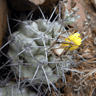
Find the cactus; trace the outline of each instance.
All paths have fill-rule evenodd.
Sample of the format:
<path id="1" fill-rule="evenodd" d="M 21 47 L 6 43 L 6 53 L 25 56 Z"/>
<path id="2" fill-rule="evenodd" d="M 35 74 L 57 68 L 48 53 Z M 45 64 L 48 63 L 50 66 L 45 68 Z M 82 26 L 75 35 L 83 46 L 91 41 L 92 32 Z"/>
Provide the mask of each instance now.
<path id="1" fill-rule="evenodd" d="M 72 42 L 72 41 L 68 35 L 67 33 L 64 33 L 65 27 L 61 25 L 58 21 L 54 21 L 52 22 L 46 19 L 37 19 L 39 20 L 32 21 L 26 20 L 28 21 L 23 21 L 20 25 L 19 30 L 15 32 L 8 38 L 14 38 L 14 40 L 13 42 L 9 44 L 9 50 L 8 54 L 12 61 L 11 62 L 13 65 L 11 67 L 14 71 L 17 77 L 21 78 L 25 78 L 27 82 L 28 82 L 31 84 L 38 84 L 36 83 L 48 84 L 49 89 L 50 91 L 50 84 L 53 86 L 52 84 L 56 83 L 56 81 L 60 78 L 64 77 L 64 73 L 68 71 L 70 68 L 72 63 L 74 63 L 74 61 L 70 61 L 66 58 L 72 59 L 72 55 L 68 55 L 69 53 L 73 53 L 69 51 L 66 55 L 59 56 L 62 52 L 70 47 L 70 44 L 67 46 L 63 44 L 55 44 L 56 40 L 59 42 L 63 42 L 68 43 Z M 65 38 L 61 39 L 59 38 L 58 40 L 56 39 L 60 36 L 64 37 Z M 79 45 L 77 44 L 74 49 L 78 48 Z M 59 58 L 56 57 L 56 53 L 59 57 Z M 65 40 L 68 38 L 68 36 L 70 40 Z M 66 23 L 66 25 L 68 21 L 67 21 L 63 23 Z M 73 43 L 76 44 L 74 41 L 73 39 Z M 71 49 L 72 49 L 74 45 L 73 44 Z M 59 51 L 59 55 L 57 54 Z M 78 34 L 80 35 L 79 32 Z M 74 36 L 73 34 L 72 36 Z M 60 51 L 61 49 L 61 53 Z M 66 69 L 67 67 L 68 69 Z"/>
<path id="2" fill-rule="evenodd" d="M 19 27 L 18 31 L 15 32 L 10 34 L 9 38 L 8 36 L 9 42 L 8 40 L 9 46 L 8 55 L 11 61 L 10 62 L 11 70 L 13 71 L 14 75 L 17 80 L 17 83 L 26 82 L 31 86 L 40 85 L 39 89 L 36 90 L 38 90 L 40 89 L 43 84 L 44 84 L 48 85 L 48 89 L 51 93 L 51 89 L 50 84 L 54 89 L 54 90 L 58 91 L 55 86 L 54 83 L 56 83 L 59 78 L 62 78 L 63 82 L 66 79 L 64 73 L 68 72 L 69 70 L 73 71 L 77 71 L 75 70 L 71 70 L 72 64 L 76 65 L 76 61 L 75 63 L 73 59 L 72 61 L 74 50 L 76 49 L 81 45 L 82 41 L 82 40 L 79 36 L 81 35 L 78 33 L 79 32 L 70 34 L 66 31 L 65 24 L 67 25 L 75 22 L 78 17 L 77 14 L 75 17 L 71 17 L 71 16 L 73 13 L 68 14 L 68 10 L 66 8 L 65 13 L 65 18 L 63 21 L 60 17 L 58 21 L 57 19 L 58 15 L 55 17 L 53 21 L 50 21 L 52 17 L 52 15 L 50 16 L 49 20 L 45 19 L 44 15 L 43 15 L 44 19 L 39 19 L 32 21 L 33 20 L 28 20 L 22 21 Z M 55 8 L 52 14 L 53 14 L 56 9 Z M 42 14 L 43 14 L 42 11 L 40 10 Z M 2 46 L 1 49 L 3 48 Z M 23 81 L 22 79 L 23 77 Z"/>
<path id="3" fill-rule="evenodd" d="M 53 24 L 49 20 L 39 19 L 35 21 L 23 21 L 21 25 L 20 23 L 20 29 L 19 27 L 18 31 L 14 32 L 10 38 L 14 38 L 14 42 L 10 43 L 9 45 L 9 47 L 10 45 L 8 54 L 12 61 L 11 63 L 15 63 L 11 68 L 15 71 L 17 76 L 19 77 L 20 74 L 20 78 L 27 78 L 31 80 L 34 76 L 34 78 L 39 78 L 37 81 L 42 82 L 42 79 L 44 79 L 43 83 L 47 83 L 47 80 L 43 78 L 46 78 L 45 76 L 47 76 L 48 81 L 49 80 L 52 82 L 56 82 L 62 75 L 62 69 L 61 71 L 62 66 L 66 68 L 70 68 L 71 61 L 69 63 L 67 59 L 62 60 L 64 59 L 58 58 L 58 59 L 54 56 L 55 54 L 53 51 L 57 49 L 52 47 L 51 49 L 50 46 L 52 46 L 52 43 L 55 42 L 55 41 L 60 34 L 61 34 L 65 36 L 67 39 L 67 37 L 66 33 L 63 34 L 63 27 L 60 26 L 62 25 L 57 22 L 59 21 L 55 21 Z M 54 47 L 59 47 L 57 48 L 60 50 L 65 49 L 63 48 L 59 48 L 60 45 L 55 44 Z M 71 60 L 72 56 L 67 54 L 66 55 L 70 58 Z M 65 40 L 59 39 L 59 43 L 60 42 Z M 62 44 L 61 47 L 66 45 Z M 77 45 L 73 47 L 75 47 L 77 48 L 78 47 Z M 52 51 L 54 53 L 54 55 L 52 55 Z M 38 67 L 38 72 L 36 72 L 36 71 Z M 65 39 L 66 43 L 68 40 Z M 49 28 L 50 24 L 52 26 Z M 68 49 L 70 50 L 70 49 L 72 50 L 73 46 L 72 48 Z M 59 31 L 60 29 L 61 27 L 61 31 Z M 66 70 L 63 71 L 67 72 Z M 52 36 L 53 34 L 53 38 Z M 56 66 L 57 64 L 57 68 Z M 44 71 L 43 69 L 44 67 Z M 58 68 L 58 72 L 57 70 Z M 44 72 L 45 70 L 45 74 Z M 36 81 L 35 79 L 35 83 Z M 20 62 L 17 62 L 18 61 Z M 58 74 L 60 75 L 57 75 Z M 52 78 L 53 77 L 55 78 Z"/>

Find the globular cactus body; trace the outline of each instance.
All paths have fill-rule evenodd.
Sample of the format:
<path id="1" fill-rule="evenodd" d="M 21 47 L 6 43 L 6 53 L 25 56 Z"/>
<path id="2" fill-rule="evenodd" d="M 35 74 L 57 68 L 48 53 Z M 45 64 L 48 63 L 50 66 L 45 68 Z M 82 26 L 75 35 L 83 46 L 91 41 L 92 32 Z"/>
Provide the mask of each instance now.
<path id="1" fill-rule="evenodd" d="M 63 27 L 56 20 L 50 27 L 50 24 L 52 23 L 45 19 L 38 19 L 38 20 L 31 22 L 33 21 L 23 21 L 18 31 L 12 34 L 13 37 L 15 38 L 13 43 L 10 43 L 9 52 L 8 51 L 9 56 L 12 60 L 13 63 L 17 63 L 11 66 L 11 68 L 13 68 L 16 73 L 16 74 L 19 78 L 19 75 L 21 76 L 20 78 L 28 78 L 30 81 L 34 76 L 35 72 L 39 66 L 39 68 L 38 71 L 35 76 L 36 78 L 40 78 L 36 81 L 42 81 L 42 77 L 45 78 L 46 78 L 45 75 L 46 74 L 49 80 L 52 82 L 56 81 L 55 82 L 62 76 L 62 72 L 61 67 L 64 66 L 66 67 L 64 68 L 70 68 L 70 63 L 66 63 L 66 59 L 65 61 L 63 60 L 57 59 L 49 52 L 53 52 L 50 50 L 48 50 L 52 44 L 56 39 L 63 31 Z M 63 35 L 66 37 L 68 36 L 64 33 Z M 46 79 L 44 79 L 43 82 L 46 83 Z M 42 68 L 43 65 L 44 71 Z M 56 75 L 59 73 L 59 76 Z M 21 68 L 19 71 L 19 67 Z M 16 61 L 20 60 L 19 61 L 19 62 Z M 55 63 L 58 62 L 60 63 Z M 45 73 L 44 72 L 45 69 Z M 54 54 L 55 56 L 55 53 Z M 20 62 L 22 63 L 19 63 Z M 64 63 L 61 63 L 62 62 Z"/>

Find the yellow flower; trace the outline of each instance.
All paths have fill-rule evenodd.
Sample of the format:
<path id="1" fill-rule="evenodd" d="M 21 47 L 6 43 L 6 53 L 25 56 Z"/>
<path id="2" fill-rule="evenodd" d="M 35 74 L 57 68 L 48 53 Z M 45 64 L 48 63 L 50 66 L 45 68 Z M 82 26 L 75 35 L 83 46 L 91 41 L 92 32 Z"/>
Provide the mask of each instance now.
<path id="1" fill-rule="evenodd" d="M 78 33 L 73 33 L 75 34 L 71 35 L 67 38 L 65 38 L 66 44 L 61 44 L 61 46 L 63 49 L 64 47 L 66 51 L 69 47 L 69 51 L 71 51 L 76 49 L 80 46 L 78 45 L 82 45 L 81 44 L 82 39 L 79 37 L 81 35 Z M 67 42 L 68 42 L 68 43 L 67 44 Z"/>

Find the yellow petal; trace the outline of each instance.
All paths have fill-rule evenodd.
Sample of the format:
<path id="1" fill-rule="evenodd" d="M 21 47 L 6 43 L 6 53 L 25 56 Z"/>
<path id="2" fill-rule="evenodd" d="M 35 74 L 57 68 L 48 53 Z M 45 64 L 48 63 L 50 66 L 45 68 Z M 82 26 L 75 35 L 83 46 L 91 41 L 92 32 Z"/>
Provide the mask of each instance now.
<path id="1" fill-rule="evenodd" d="M 69 51 L 71 51 L 77 49 L 79 47 L 79 45 L 81 45 L 81 41 L 83 40 L 79 37 L 80 35 L 79 33 L 74 33 L 74 34 L 69 36 L 68 38 L 65 38 L 65 41 L 69 42 L 68 44 L 63 44 L 60 46 L 66 50 L 70 47 Z M 73 45 L 72 43 L 74 43 Z M 71 46 L 71 47 L 70 46 Z"/>

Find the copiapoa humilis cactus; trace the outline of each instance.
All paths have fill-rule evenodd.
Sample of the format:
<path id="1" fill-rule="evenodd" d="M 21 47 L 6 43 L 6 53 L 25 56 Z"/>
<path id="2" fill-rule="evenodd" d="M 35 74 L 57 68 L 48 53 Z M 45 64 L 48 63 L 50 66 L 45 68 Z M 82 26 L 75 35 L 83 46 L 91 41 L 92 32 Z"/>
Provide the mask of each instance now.
<path id="1" fill-rule="evenodd" d="M 75 12 L 71 12 L 69 15 L 67 8 L 65 11 L 65 17 L 63 21 L 61 18 L 57 19 L 59 16 L 59 14 L 55 17 L 53 21 L 50 21 L 56 9 L 55 9 L 48 20 L 46 19 L 45 18 L 43 13 L 39 6 L 38 7 L 42 13 L 43 19 L 39 19 L 35 20 L 34 21 L 30 20 L 21 21 L 20 27 L 19 27 L 18 31 L 17 31 L 13 33 L 12 34 L 10 30 L 10 35 L 8 39 L 9 39 L 8 44 L 9 42 L 9 48 L 8 55 L 11 61 L 10 63 L 11 69 L 13 72 L 14 73 L 17 84 L 19 87 L 17 88 L 20 88 L 20 85 L 23 81 L 24 83 L 25 85 L 26 81 L 30 86 L 35 87 L 38 93 L 42 85 L 44 84 L 48 85 L 48 89 L 51 93 L 51 89 L 50 87 L 51 85 L 54 89 L 54 90 L 58 91 L 54 84 L 60 78 L 62 78 L 62 81 L 66 81 L 66 79 L 64 73 L 65 73 L 70 70 L 74 72 L 74 71 L 78 72 L 80 71 L 70 69 L 70 68 L 77 63 L 71 58 L 73 58 L 74 50 L 78 48 L 81 44 L 83 40 L 78 36 L 80 36 L 79 32 L 75 33 L 74 32 L 70 34 L 67 31 L 65 27 L 65 24 L 70 24 L 75 22 L 78 17 L 77 14 L 75 17 L 71 17 L 71 15 Z M 38 89 L 33 85 L 39 84 L 40 85 Z M 2 49 L 4 46 L 0 48 Z M 7 45 L 6 43 L 5 47 Z"/>

